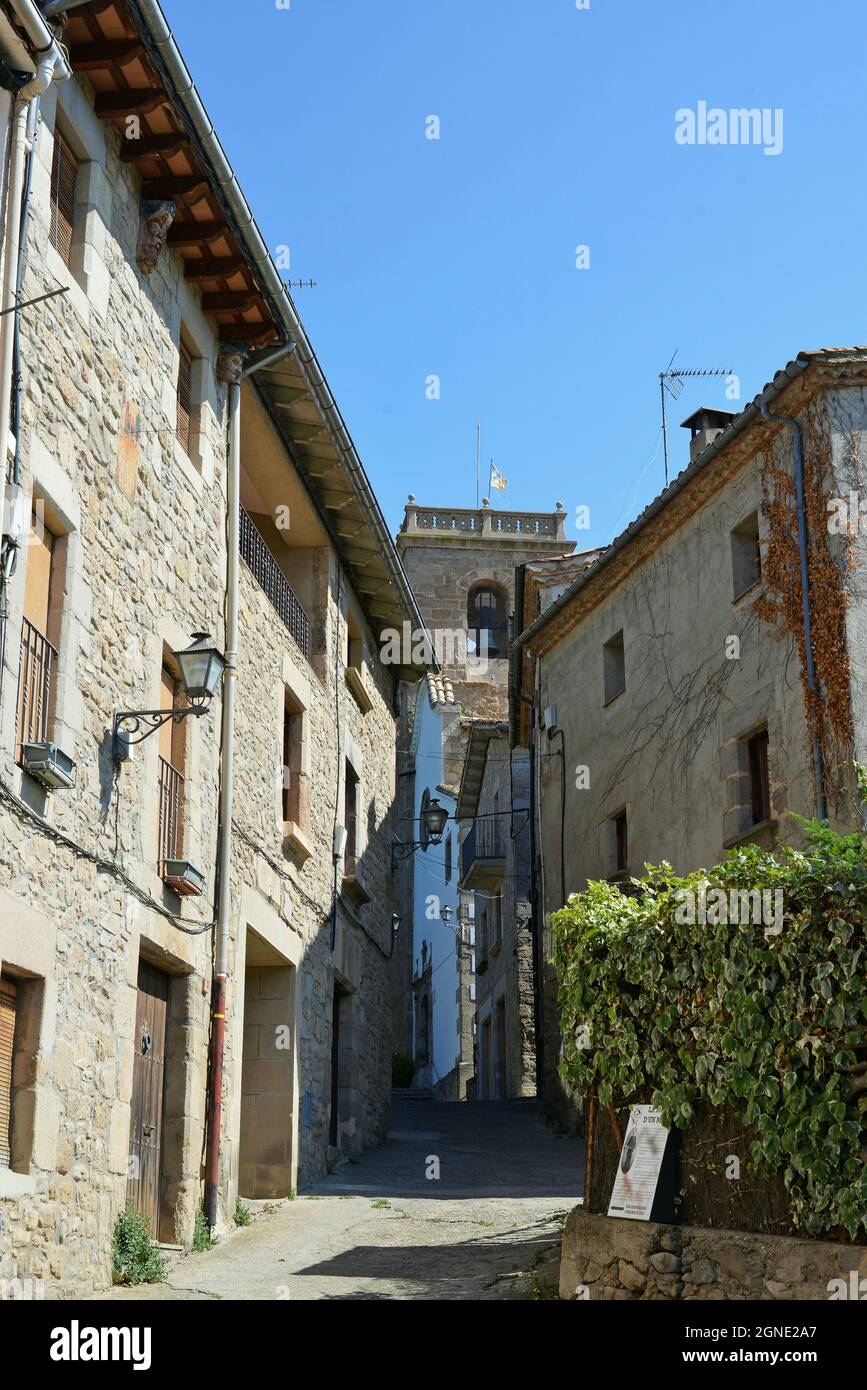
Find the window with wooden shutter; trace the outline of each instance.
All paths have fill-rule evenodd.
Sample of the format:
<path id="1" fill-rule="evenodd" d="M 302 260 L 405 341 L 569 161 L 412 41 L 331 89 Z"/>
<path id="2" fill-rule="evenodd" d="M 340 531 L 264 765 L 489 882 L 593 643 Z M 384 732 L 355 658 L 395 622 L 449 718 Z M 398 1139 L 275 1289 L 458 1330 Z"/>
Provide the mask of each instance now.
<path id="1" fill-rule="evenodd" d="M 179 362 L 177 388 L 177 422 L 176 429 L 177 437 L 185 452 L 189 455 L 190 449 L 190 430 L 192 407 L 192 357 L 182 342 L 179 348 Z"/>
<path id="2" fill-rule="evenodd" d="M 70 265 L 75 203 L 75 190 L 78 171 L 78 161 L 59 131 L 55 129 L 51 178 L 50 201 L 51 217 L 49 237 L 51 243 L 66 265 Z"/>
<path id="3" fill-rule="evenodd" d="M 0 979 L 0 1167 L 9 1167 L 11 1162 L 11 1136 L 13 1060 L 17 1006 L 17 988 L 14 981 L 5 976 Z"/>

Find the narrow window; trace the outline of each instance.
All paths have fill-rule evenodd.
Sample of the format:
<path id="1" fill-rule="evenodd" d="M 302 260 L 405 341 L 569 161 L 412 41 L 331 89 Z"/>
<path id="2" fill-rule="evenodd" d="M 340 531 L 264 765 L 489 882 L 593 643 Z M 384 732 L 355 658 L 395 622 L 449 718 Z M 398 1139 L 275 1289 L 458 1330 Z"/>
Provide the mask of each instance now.
<path id="1" fill-rule="evenodd" d="M 489 907 L 491 925 L 492 947 L 498 949 L 502 947 L 502 904 L 501 889 L 497 888 L 492 894 Z"/>
<path id="2" fill-rule="evenodd" d="M 66 265 L 70 264 L 73 231 L 76 183 L 78 172 L 78 162 L 59 130 L 55 129 L 52 162 L 50 194 L 50 221 L 49 238 L 51 244 Z"/>
<path id="3" fill-rule="evenodd" d="M 281 801 L 282 807 L 282 818 L 285 823 L 292 822 L 302 825 L 301 764 L 303 713 L 287 694 L 284 705 L 283 726 L 283 749 L 282 758 L 283 768 Z"/>
<path id="4" fill-rule="evenodd" d="M 10 1168 L 11 1163 L 12 1141 L 12 1101 L 13 1069 L 15 1050 L 18 994 L 16 982 L 4 974 L 0 979 L 0 1167 Z"/>
<path id="5" fill-rule="evenodd" d="M 19 752 L 22 744 L 48 741 L 50 735 L 57 652 L 47 636 L 52 597 L 55 539 L 34 512 L 28 539 L 19 677 L 17 736 Z"/>
<path id="6" fill-rule="evenodd" d="M 754 512 L 735 528 L 731 531 L 731 544 L 733 587 L 733 596 L 736 600 L 761 578 L 761 557 L 758 524 L 758 513 Z"/>
<path id="7" fill-rule="evenodd" d="M 357 623 L 351 613 L 347 613 L 345 666 L 356 671 L 361 671 L 363 656 L 361 633 Z"/>
<path id="8" fill-rule="evenodd" d="M 508 626 L 506 618 L 504 597 L 500 591 L 486 584 L 473 586 L 468 596 L 467 613 L 468 636 L 475 648 L 475 653 L 494 658 L 505 656 L 508 643 Z"/>
<path id="9" fill-rule="evenodd" d="M 345 767 L 344 804 L 344 825 L 347 833 L 345 850 L 344 873 L 345 877 L 355 877 L 357 869 L 357 819 L 358 777 L 347 759 Z"/>
<path id="10" fill-rule="evenodd" d="M 450 831 L 446 838 L 445 847 L 445 879 L 446 883 L 450 882 L 452 877 L 452 836 Z"/>
<path id="11" fill-rule="evenodd" d="M 182 341 L 179 346 L 179 359 L 177 385 L 177 411 L 176 432 L 178 440 L 188 457 L 190 453 L 192 403 L 192 355 Z"/>
<path id="12" fill-rule="evenodd" d="M 608 704 L 625 691 L 625 656 L 623 631 L 622 629 L 603 645 L 604 704 Z"/>
<path id="13" fill-rule="evenodd" d="M 613 818 L 614 838 L 614 856 L 616 872 L 623 872 L 627 870 L 628 856 L 627 819 L 626 812 L 622 811 Z"/>
<path id="14" fill-rule="evenodd" d="M 185 788 L 185 723 L 172 720 L 164 724 L 159 731 L 159 781 L 158 785 L 159 831 L 159 872 L 164 875 L 166 860 L 183 858 L 183 831 Z M 184 698 L 180 684 L 169 667 L 164 665 L 161 673 L 160 710 L 183 709 Z"/>
<path id="15" fill-rule="evenodd" d="M 767 730 L 762 730 L 748 740 L 748 751 L 753 825 L 771 819 L 769 764 L 769 744 Z"/>

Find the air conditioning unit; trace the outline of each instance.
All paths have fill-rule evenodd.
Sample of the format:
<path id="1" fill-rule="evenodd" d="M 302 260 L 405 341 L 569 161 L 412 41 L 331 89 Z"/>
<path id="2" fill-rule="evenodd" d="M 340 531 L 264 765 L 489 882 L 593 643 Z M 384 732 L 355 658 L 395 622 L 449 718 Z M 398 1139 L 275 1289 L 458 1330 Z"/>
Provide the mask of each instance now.
<path id="1" fill-rule="evenodd" d="M 23 743 L 21 754 L 22 765 L 28 773 L 51 789 L 72 789 L 76 783 L 76 766 L 73 760 L 54 742 Z"/>
<path id="2" fill-rule="evenodd" d="M 164 861 L 163 878 L 180 896 L 201 895 L 204 889 L 204 876 L 202 872 L 188 861 L 176 859 L 168 859 Z"/>

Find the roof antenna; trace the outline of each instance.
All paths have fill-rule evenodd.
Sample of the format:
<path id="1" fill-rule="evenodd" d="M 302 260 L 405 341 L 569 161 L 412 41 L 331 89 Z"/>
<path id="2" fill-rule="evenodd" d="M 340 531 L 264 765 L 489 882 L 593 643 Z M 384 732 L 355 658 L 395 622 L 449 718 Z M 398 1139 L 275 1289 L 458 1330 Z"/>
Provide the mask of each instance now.
<path id="1" fill-rule="evenodd" d="M 685 378 L 719 376 L 731 376 L 731 369 L 674 369 L 672 365 L 679 349 L 675 349 L 667 368 L 659 373 L 665 476 L 665 487 L 669 482 L 668 459 L 668 443 L 665 394 L 666 390 L 676 401 L 682 393 Z"/>

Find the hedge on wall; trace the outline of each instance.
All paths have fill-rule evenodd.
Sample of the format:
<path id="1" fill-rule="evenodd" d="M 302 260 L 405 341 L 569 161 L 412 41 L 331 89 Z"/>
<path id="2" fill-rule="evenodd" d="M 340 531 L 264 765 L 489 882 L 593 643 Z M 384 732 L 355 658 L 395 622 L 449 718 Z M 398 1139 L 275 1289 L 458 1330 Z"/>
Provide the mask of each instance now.
<path id="1" fill-rule="evenodd" d="M 650 1089 L 666 1126 L 688 1127 L 698 1102 L 737 1109 L 750 1136 L 749 1159 L 758 1177 L 783 1173 L 795 1226 L 817 1234 L 844 1227 L 853 1239 L 867 1229 L 867 1000 L 865 934 L 867 911 L 867 848 L 861 834 L 842 836 L 815 822 L 803 822 L 809 839 L 803 852 L 782 844 L 771 854 L 752 844 L 740 847 L 712 869 L 677 878 L 669 865 L 649 866 L 629 896 L 616 885 L 595 881 L 552 917 L 564 1046 L 560 1070 L 566 1083 L 581 1093 L 596 1094 L 602 1106 L 627 1104 Z"/>

